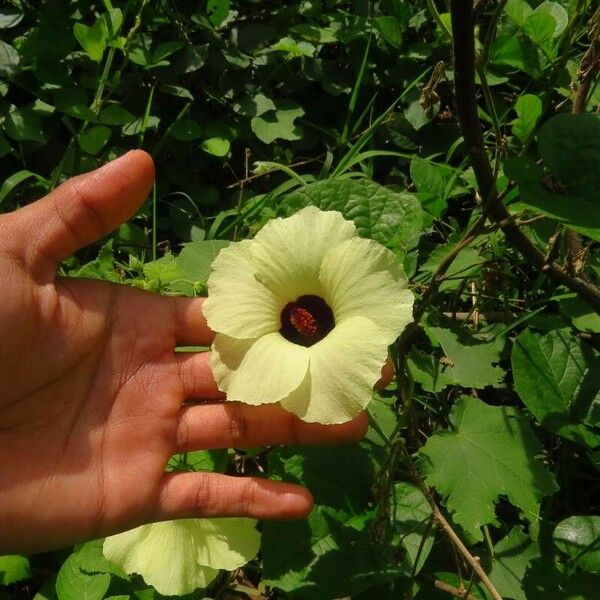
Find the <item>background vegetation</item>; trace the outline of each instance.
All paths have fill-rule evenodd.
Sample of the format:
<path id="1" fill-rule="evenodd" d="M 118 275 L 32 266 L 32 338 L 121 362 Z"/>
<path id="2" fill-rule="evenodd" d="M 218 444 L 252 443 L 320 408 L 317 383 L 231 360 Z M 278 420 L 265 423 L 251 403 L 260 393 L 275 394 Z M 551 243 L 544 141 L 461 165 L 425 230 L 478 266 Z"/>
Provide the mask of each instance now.
<path id="1" fill-rule="evenodd" d="M 256 561 L 189 598 L 435 598 L 592 599 L 600 587 L 600 248 L 600 84 L 600 13 L 592 0 L 487 0 L 419 1 L 415 0 L 181 1 L 9 0 L 0 7 L 0 208 L 4 213 L 36 199 L 70 176 L 94 168 L 132 148 L 145 148 L 157 163 L 155 192 L 137 216 L 97 246 L 86 249 L 62 265 L 64 275 L 107 279 L 170 294 L 203 294 L 212 257 L 231 240 L 249 237 L 269 219 L 309 203 L 342 211 L 362 232 L 390 247 L 404 263 L 417 299 L 414 321 L 393 349 L 399 378 L 370 405 L 371 427 L 365 441 L 345 448 L 239 449 L 174 457 L 169 468 L 256 473 L 309 485 L 317 506 L 307 521 L 263 524 L 262 552 Z M 102 560 L 99 541 L 32 557 L 0 557 L 0 598 L 147 600 L 160 597 L 137 577 L 125 577 Z"/>

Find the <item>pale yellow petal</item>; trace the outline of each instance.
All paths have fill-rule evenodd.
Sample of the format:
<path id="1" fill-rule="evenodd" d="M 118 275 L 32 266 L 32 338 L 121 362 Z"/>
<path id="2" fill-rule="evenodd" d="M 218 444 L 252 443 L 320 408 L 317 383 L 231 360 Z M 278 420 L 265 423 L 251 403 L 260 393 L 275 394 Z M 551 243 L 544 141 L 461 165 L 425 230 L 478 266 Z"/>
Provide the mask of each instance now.
<path id="1" fill-rule="evenodd" d="M 226 393 L 228 399 L 256 405 L 276 402 L 286 397 L 300 385 L 308 369 L 309 359 L 308 348 L 291 343 L 278 333 L 270 333 L 256 340 L 238 340 L 221 334 L 217 335 L 213 343 L 211 361 L 212 370 L 219 389 Z"/>
<path id="2" fill-rule="evenodd" d="M 203 566 L 198 563 L 199 548 L 208 544 L 204 531 L 197 532 L 197 520 L 166 521 L 164 522 L 145 525 L 129 531 L 106 538 L 102 549 L 106 558 L 130 574 L 136 573 L 142 576 L 145 582 L 152 586 L 160 593 L 166 595 L 182 595 L 190 593 L 196 589 L 206 587 L 218 574 L 218 569 Z"/>
<path id="3" fill-rule="evenodd" d="M 242 566 L 255 557 L 260 549 L 260 534 L 256 529 L 256 521 L 251 519 L 229 518 L 222 519 L 201 519 L 196 521 L 198 528 L 210 542 L 199 547 L 197 556 L 199 564 L 231 571 Z"/>
<path id="4" fill-rule="evenodd" d="M 325 299 L 332 309 L 337 323 L 356 316 L 367 317 L 379 327 L 388 343 L 392 343 L 405 327 L 412 319 L 413 296 L 407 286 L 407 278 L 399 261 L 392 252 L 373 240 L 356 237 L 345 241 L 332 248 L 325 256 L 321 265 L 320 276 L 325 292 Z"/>
<path id="5" fill-rule="evenodd" d="M 281 309 L 275 295 L 256 280 L 250 258 L 250 241 L 241 241 L 221 250 L 212 265 L 212 271 L 208 280 L 208 297 L 203 306 L 203 310 L 210 328 L 214 331 L 240 338 L 254 338 L 279 329 L 280 325 L 279 317 Z"/>
<path id="6" fill-rule="evenodd" d="M 373 387 L 380 377 L 382 367 L 387 357 L 388 343 L 378 326 L 366 317 L 352 317 L 339 324 L 322 340 L 309 348 L 310 362 L 308 373 L 301 385 L 281 402 L 282 407 L 306 421 L 333 424 L 342 423 L 350 420 L 361 412 L 372 399 Z"/>
<path id="7" fill-rule="evenodd" d="M 256 277 L 285 302 L 291 301 L 302 295 L 321 295 L 323 291 L 318 276 L 322 260 L 329 249 L 343 241 L 356 235 L 356 229 L 353 223 L 344 219 L 340 212 L 332 211 L 322 211 L 310 205 L 287 219 L 272 219 L 257 234 L 250 249 L 252 263 L 255 269 Z"/>

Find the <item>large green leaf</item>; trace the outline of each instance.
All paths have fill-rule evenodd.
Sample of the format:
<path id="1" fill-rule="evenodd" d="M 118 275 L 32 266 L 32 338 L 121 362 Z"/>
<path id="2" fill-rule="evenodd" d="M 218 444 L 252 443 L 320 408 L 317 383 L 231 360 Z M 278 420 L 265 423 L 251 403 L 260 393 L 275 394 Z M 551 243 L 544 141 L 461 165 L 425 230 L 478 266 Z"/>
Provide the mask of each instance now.
<path id="1" fill-rule="evenodd" d="M 600 432 L 597 428 L 600 424 L 600 355 L 592 348 L 566 330 L 552 331 L 544 335 L 536 334 L 529 330 L 524 330 L 515 341 L 512 353 L 512 364 L 515 389 L 527 407 L 543 426 L 561 436 L 591 448 L 600 445 Z"/>
<path id="2" fill-rule="evenodd" d="M 510 598 L 516 600 L 527 600 L 523 587 L 523 578 L 530 561 L 540 556 L 540 548 L 538 543 L 532 541 L 530 537 L 523 533 L 522 527 L 516 526 L 508 534 L 494 546 L 494 553 L 491 559 L 491 569 L 489 575 L 492 582 L 503 598 Z"/>
<path id="3" fill-rule="evenodd" d="M 371 238 L 391 248 L 405 251 L 415 245 L 419 237 L 422 218 L 421 205 L 413 195 L 405 192 L 395 192 L 372 181 L 347 179 L 343 180 L 322 180 L 308 185 L 288 195 L 285 200 L 282 208 L 286 214 L 290 214 L 305 206 L 314 205 L 324 210 L 335 210 L 341 212 L 346 219 L 353 220 L 361 236 Z"/>
<path id="4" fill-rule="evenodd" d="M 278 449 L 269 455 L 269 473 L 273 478 L 308 485 L 315 499 L 315 508 L 306 520 L 287 522 L 264 522 L 262 549 L 265 583 L 282 590 L 295 597 L 318 600 L 354 595 L 378 583 L 387 581 L 401 574 L 402 567 L 396 565 L 387 544 L 374 545 L 372 528 L 374 512 L 370 505 L 372 500 L 371 489 L 374 482 L 374 469 L 368 452 L 358 445 L 334 448 L 298 448 Z"/>
<path id="5" fill-rule="evenodd" d="M 420 452 L 419 464 L 429 484 L 435 487 L 446 499 L 446 505 L 453 515 L 454 520 L 463 527 L 469 535 L 478 540 L 483 538 L 480 528 L 487 524 L 498 524 L 493 505 L 503 494 L 513 504 L 521 509 L 524 517 L 534 526 L 538 518 L 539 504 L 542 497 L 554 493 L 557 488 L 553 477 L 539 458 L 541 446 L 524 417 L 513 407 L 494 407 L 472 397 L 462 396 L 450 413 L 451 429 L 438 432 L 431 436 Z"/>
<path id="6" fill-rule="evenodd" d="M 600 516 L 574 516 L 561 521 L 556 527 L 553 534 L 553 540 L 558 549 L 585 571 L 596 574 L 600 574 Z"/>

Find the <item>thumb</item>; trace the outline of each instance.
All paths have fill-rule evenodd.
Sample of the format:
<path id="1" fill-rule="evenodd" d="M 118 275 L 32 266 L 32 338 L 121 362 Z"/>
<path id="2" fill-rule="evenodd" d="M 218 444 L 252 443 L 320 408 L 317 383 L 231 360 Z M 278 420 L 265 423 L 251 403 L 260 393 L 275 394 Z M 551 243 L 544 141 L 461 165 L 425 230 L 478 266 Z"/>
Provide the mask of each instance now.
<path id="1" fill-rule="evenodd" d="M 154 179 L 154 166 L 149 154 L 139 150 L 134 150 L 94 171 L 72 178 L 40 200 L 14 213 L 21 239 L 21 250 L 27 253 L 26 263 L 39 272 L 50 269 L 53 275 L 58 264 L 80 248 L 105 236 L 133 215 L 148 195 Z"/>

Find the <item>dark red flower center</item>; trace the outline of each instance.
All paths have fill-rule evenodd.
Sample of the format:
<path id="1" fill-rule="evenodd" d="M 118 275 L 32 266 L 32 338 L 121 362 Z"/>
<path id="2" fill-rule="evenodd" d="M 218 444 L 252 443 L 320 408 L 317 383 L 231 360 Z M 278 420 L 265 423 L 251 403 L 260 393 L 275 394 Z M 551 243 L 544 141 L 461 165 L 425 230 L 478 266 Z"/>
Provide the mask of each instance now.
<path id="1" fill-rule="evenodd" d="M 323 299 L 315 295 L 304 295 L 287 304 L 280 313 L 281 327 L 280 332 L 283 337 L 294 343 L 305 346 L 311 346 L 325 337 L 335 326 L 334 316 L 331 309 Z"/>

